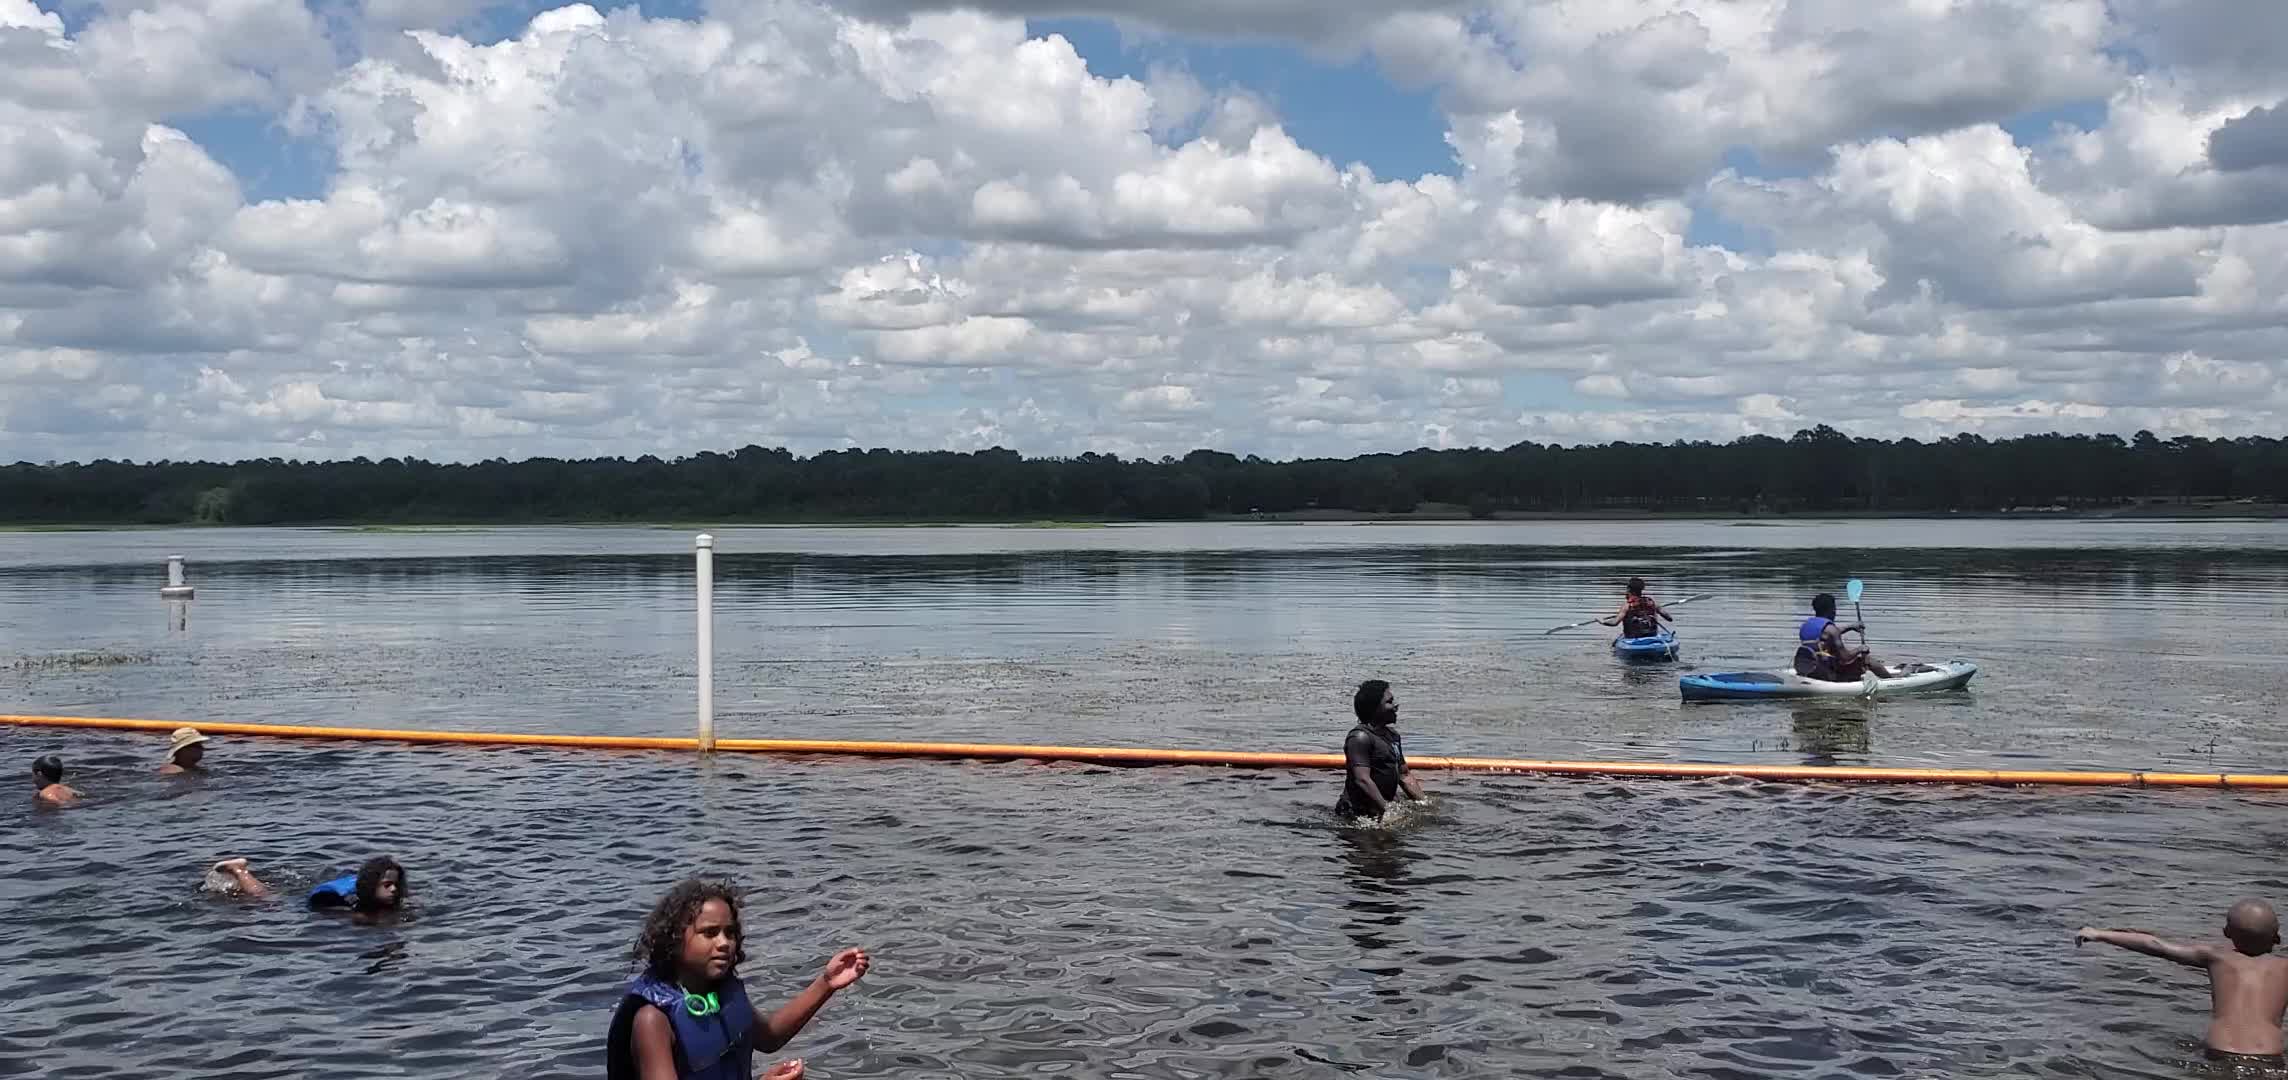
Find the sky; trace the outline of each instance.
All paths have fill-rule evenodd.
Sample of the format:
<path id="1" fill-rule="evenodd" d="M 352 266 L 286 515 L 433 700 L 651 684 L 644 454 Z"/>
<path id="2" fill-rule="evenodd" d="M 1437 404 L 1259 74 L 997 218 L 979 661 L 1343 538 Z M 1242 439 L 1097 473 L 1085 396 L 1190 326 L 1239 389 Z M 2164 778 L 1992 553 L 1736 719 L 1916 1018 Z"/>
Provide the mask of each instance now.
<path id="1" fill-rule="evenodd" d="M 1214 0 L 678 0 L 616 7 L 436 0 L 0 0 L 0 460 L 677 455 L 749 445 L 1177 454 L 1201 447 L 1278 458 L 1465 446 L 1783 436 L 1819 424 L 1880 438 L 2067 431 L 2223 436 L 2288 432 L 2288 4 L 2242 0 Z"/>

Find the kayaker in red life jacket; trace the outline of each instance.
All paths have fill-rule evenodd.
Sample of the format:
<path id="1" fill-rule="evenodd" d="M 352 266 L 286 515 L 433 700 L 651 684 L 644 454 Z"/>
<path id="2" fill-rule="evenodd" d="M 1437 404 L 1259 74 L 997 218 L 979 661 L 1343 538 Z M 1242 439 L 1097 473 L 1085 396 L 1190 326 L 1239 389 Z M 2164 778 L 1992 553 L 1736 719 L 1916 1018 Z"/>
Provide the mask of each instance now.
<path id="1" fill-rule="evenodd" d="M 1836 601 L 1832 594 L 1820 593 L 1813 600 L 1814 615 L 1799 627 L 1799 643 L 1793 662 L 1794 672 L 1804 677 L 1826 681 L 1859 682 L 1870 670 L 1879 678 L 1892 678 L 1892 671 L 1874 659 L 1867 648 L 1846 646 L 1841 635 L 1850 632 L 1863 632 L 1863 625 L 1843 626 L 1835 621 Z"/>
<path id="2" fill-rule="evenodd" d="M 1667 610 L 1645 595 L 1645 582 L 1639 577 L 1632 577 L 1627 583 L 1623 605 L 1617 615 L 1600 620 L 1601 625 L 1620 625 L 1623 637 L 1638 638 L 1655 636 L 1659 631 L 1659 619 L 1673 623 L 1673 618 Z"/>

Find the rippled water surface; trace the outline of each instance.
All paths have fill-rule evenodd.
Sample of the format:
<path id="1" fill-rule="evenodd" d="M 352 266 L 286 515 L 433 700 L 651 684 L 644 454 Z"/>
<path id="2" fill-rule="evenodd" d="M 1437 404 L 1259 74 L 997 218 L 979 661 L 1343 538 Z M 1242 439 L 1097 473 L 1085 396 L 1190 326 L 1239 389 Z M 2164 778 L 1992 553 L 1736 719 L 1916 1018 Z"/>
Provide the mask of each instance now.
<path id="1" fill-rule="evenodd" d="M 1381 831 L 1337 828 L 1328 774 L 483 750 L 216 739 L 206 779 L 162 781 L 155 736 L 0 727 L 0 758 L 61 753 L 90 802 L 62 813 L 0 804 L 0 1076 L 593 1076 L 629 940 L 653 897 L 684 872 L 717 871 L 751 885 L 749 984 L 775 1001 L 845 943 L 872 948 L 876 968 L 791 1047 L 821 1076 L 2194 1076 L 2207 995 L 2198 974 L 2070 941 L 2082 922 L 2204 934 L 2239 894 L 2278 895 L 2288 797 L 2192 791 L 2007 791 L 1426 776 L 1434 809 Z M 719 530 L 718 727 L 725 735 L 942 738 L 1333 750 L 1357 678 L 1396 682 L 1414 752 L 1733 761 L 2288 771 L 2277 711 L 2287 677 L 2288 529 L 2265 523 L 2064 522 L 1160 527 L 1089 530 Z M 694 693 L 690 533 L 648 528 L 402 533 L 309 530 L 0 535 L 0 711 L 466 729 L 688 734 Z M 1896 658 L 1972 657 L 1983 669 L 1966 694 L 1848 705 L 1682 705 L 1676 674 L 1782 664 L 1806 596 L 1862 577 L 1872 644 Z M 379 850 L 409 863 L 419 917 L 378 929 L 198 893 L 204 864 L 237 853 L 291 892 Z M 1666 596 L 1714 594 L 1679 610 L 1683 666 L 1616 665 L 1597 631 L 1540 632 L 1609 609 L 1630 572 Z M 173 608 L 155 596 L 168 552 L 189 555 L 197 601 Z"/>

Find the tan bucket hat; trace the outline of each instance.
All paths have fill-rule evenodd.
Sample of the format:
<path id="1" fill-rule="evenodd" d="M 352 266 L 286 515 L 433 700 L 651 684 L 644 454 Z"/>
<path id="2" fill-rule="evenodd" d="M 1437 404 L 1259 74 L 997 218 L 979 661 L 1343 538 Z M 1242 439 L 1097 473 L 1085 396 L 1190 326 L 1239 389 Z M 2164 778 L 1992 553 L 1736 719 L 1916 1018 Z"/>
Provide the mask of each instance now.
<path id="1" fill-rule="evenodd" d="M 185 726 L 176 729 L 172 732 L 167 757 L 171 760 L 174 756 L 187 747 L 208 742 L 208 738 L 199 732 L 195 727 Z"/>

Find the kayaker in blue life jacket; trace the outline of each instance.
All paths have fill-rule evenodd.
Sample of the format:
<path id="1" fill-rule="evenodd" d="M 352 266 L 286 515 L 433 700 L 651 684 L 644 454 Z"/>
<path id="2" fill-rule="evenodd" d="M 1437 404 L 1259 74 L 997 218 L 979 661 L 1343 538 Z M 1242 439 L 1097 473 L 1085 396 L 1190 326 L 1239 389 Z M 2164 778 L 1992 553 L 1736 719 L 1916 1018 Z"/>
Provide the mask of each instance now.
<path id="1" fill-rule="evenodd" d="M 1863 625 L 1844 626 L 1836 622 L 1836 601 L 1834 595 L 1823 592 L 1814 597 L 1813 603 L 1814 615 L 1799 626 L 1799 644 L 1792 662 L 1795 672 L 1804 677 L 1826 681 L 1859 682 L 1870 670 L 1879 678 L 1892 678 L 1892 672 L 1874 659 L 1867 648 L 1846 646 L 1841 635 L 1850 632 L 1863 632 Z"/>
<path id="2" fill-rule="evenodd" d="M 1652 637 L 1660 632 L 1659 620 L 1674 621 L 1670 613 L 1645 594 L 1645 584 L 1641 576 L 1628 579 L 1623 603 L 1616 615 L 1600 621 L 1602 625 L 1619 626 L 1623 637 L 1635 638 Z"/>
<path id="3" fill-rule="evenodd" d="M 632 952 L 641 972 L 629 985 L 615 1011 L 607 1033 L 607 1080 L 751 1080 L 753 1054 L 777 1052 L 799 1033 L 831 996 L 860 980 L 871 964 L 865 950 L 845 949 L 833 954 L 816 980 L 767 1017 L 752 1004 L 735 969 L 746 958 L 736 896 L 728 883 L 689 878 L 664 895 L 649 914 Z M 764 1080 L 800 1080 L 804 1064 L 797 1059 L 772 1065 Z"/>

